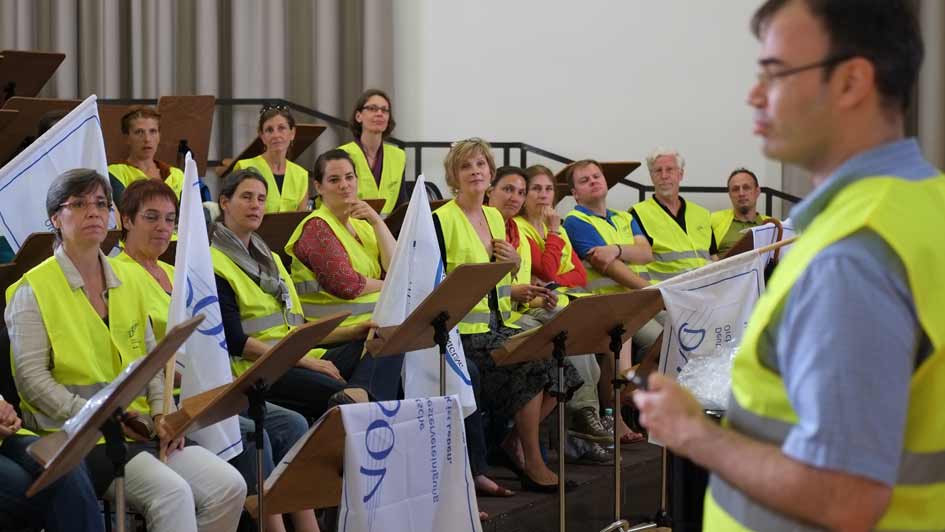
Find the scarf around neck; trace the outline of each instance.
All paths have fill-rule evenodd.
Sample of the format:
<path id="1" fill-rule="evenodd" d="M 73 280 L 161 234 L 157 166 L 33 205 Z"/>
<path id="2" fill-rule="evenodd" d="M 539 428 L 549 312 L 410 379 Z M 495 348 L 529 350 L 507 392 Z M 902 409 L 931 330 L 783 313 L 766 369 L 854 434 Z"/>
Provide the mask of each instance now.
<path id="1" fill-rule="evenodd" d="M 210 227 L 210 237 L 211 245 L 229 258 L 265 292 L 280 301 L 285 309 L 291 309 L 291 297 L 288 287 L 282 278 L 278 267 L 270 249 L 260 236 L 254 232 L 250 236 L 249 248 L 245 247 L 236 234 L 220 222 L 214 222 Z"/>

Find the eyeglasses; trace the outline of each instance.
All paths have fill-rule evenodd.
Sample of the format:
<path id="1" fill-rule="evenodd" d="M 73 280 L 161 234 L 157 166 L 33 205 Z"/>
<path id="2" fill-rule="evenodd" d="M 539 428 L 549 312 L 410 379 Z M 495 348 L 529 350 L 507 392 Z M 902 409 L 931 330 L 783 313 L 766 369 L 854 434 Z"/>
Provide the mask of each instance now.
<path id="1" fill-rule="evenodd" d="M 362 111 L 367 111 L 373 113 L 379 112 L 383 114 L 390 114 L 390 107 L 384 107 L 371 104 L 370 105 L 366 105 L 361 108 Z"/>
<path id="2" fill-rule="evenodd" d="M 176 224 L 177 220 L 177 215 L 173 213 L 166 215 L 162 217 L 159 212 L 151 211 L 147 211 L 140 214 L 142 219 L 148 223 L 155 224 L 162 220 L 166 223 L 172 225 Z"/>
<path id="3" fill-rule="evenodd" d="M 261 115 L 271 110 L 274 110 L 284 112 L 288 112 L 289 110 L 288 106 L 284 104 L 279 103 L 271 104 L 273 103 L 268 103 L 263 105 L 260 109 L 259 114 Z"/>
<path id="4" fill-rule="evenodd" d="M 757 73 L 757 78 L 759 83 L 764 86 L 768 86 L 775 80 L 794 75 L 808 70 L 833 67 L 837 64 L 855 57 L 851 54 L 841 54 L 843 55 L 830 56 L 820 61 L 814 63 L 772 72 L 763 70 Z"/>
<path id="5" fill-rule="evenodd" d="M 105 199 L 97 199 L 93 201 L 89 201 L 81 199 L 70 201 L 59 204 L 59 208 L 66 207 L 74 211 L 86 211 L 93 207 L 100 211 L 105 211 L 109 210 L 111 205 L 110 202 Z"/>

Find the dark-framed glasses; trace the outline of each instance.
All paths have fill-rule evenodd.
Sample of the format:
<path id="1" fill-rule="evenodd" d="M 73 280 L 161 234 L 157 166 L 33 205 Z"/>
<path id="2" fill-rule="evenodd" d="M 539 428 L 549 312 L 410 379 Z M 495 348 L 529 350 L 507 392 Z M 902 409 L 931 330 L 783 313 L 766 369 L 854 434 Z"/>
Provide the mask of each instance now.
<path id="1" fill-rule="evenodd" d="M 377 113 L 379 112 L 386 115 L 390 113 L 390 107 L 379 106 L 370 104 L 362 107 L 361 110 L 366 111 L 373 113 Z"/>
<path id="2" fill-rule="evenodd" d="M 757 74 L 757 78 L 759 83 L 764 86 L 769 86 L 773 81 L 794 75 L 809 70 L 823 68 L 829 68 L 854 57 L 854 54 L 839 54 L 841 55 L 829 56 L 822 60 L 812 63 L 796 67 L 788 68 L 774 71 L 761 69 Z M 764 67 L 768 65 L 761 65 Z"/>

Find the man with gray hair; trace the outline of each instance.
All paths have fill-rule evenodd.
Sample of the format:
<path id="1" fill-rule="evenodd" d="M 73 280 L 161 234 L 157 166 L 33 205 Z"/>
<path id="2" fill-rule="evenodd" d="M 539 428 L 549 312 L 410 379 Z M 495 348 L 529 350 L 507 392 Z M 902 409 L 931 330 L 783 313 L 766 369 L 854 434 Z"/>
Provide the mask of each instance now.
<path id="1" fill-rule="evenodd" d="M 709 211 L 697 204 L 688 202 L 679 195 L 679 187 L 683 177 L 685 161 L 675 149 L 657 148 L 645 159 L 655 191 L 652 197 L 633 206 L 629 211 L 651 245 L 654 259 L 638 274 L 653 284 L 705 265 L 718 250 L 711 228 Z"/>

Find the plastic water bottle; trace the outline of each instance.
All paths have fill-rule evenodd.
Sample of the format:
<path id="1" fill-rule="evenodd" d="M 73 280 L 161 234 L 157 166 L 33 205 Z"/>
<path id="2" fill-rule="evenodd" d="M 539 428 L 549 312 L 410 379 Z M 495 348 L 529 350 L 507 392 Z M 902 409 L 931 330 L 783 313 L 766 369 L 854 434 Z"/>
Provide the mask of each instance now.
<path id="1" fill-rule="evenodd" d="M 604 413 L 600 420 L 602 425 L 609 433 L 613 434 L 614 429 L 615 421 L 612 408 L 605 408 Z M 603 446 L 607 449 L 613 449 L 614 445 L 612 444 Z"/>

